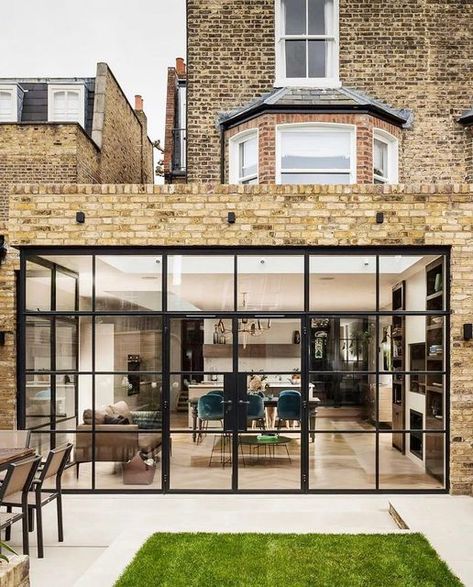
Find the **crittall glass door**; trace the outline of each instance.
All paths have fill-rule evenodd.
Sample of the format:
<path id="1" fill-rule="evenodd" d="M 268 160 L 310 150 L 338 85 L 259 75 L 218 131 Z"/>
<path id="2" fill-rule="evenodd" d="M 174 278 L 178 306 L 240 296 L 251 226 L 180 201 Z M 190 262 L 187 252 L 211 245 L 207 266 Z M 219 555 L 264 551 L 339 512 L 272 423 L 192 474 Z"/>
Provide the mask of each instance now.
<path id="1" fill-rule="evenodd" d="M 64 487 L 70 491 L 203 492 L 261 492 L 446 491 L 448 487 L 449 377 L 449 250 L 434 248 L 266 248 L 180 249 L 77 248 L 56 250 L 48 248 L 22 250 L 19 304 L 19 427 L 31 430 L 31 445 L 45 456 L 49 449 L 68 441 L 74 445 L 73 464 L 64 475 Z"/>

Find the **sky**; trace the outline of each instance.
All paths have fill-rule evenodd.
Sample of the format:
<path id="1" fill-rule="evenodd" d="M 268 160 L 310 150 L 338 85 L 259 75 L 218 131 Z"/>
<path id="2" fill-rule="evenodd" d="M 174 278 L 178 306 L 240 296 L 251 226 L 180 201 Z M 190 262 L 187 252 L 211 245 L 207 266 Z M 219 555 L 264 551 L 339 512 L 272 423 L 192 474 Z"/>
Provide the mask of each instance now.
<path id="1" fill-rule="evenodd" d="M 152 140 L 161 139 L 164 144 L 164 127 L 167 67 L 174 65 L 176 57 L 185 57 L 186 24 L 185 19 L 185 0 L 15 0 L 11 2 L 0 0 L 2 5 L 0 25 L 0 77 L 95 77 L 97 62 L 102 61 L 108 63 L 132 105 L 136 94 L 142 94 L 144 101 L 144 109 L 149 121 L 148 134 Z M 155 152 L 155 161 L 160 154 Z"/>

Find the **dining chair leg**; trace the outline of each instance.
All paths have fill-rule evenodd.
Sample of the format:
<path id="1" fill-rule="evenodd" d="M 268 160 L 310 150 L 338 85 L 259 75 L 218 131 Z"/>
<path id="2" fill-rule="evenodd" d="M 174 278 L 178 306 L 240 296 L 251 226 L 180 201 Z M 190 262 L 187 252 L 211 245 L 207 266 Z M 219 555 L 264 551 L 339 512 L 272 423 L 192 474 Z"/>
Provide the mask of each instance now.
<path id="1" fill-rule="evenodd" d="M 10 525 L 6 528 L 5 533 L 5 540 L 8 541 L 11 539 L 11 525 Z M 6 509 L 7 513 L 12 513 L 12 508 L 11 506 L 7 506 Z"/>
<path id="2" fill-rule="evenodd" d="M 38 558 L 44 558 L 43 534 L 42 521 L 42 511 L 40 499 L 36 499 L 36 508 L 37 534 L 37 544 Z"/>
<path id="3" fill-rule="evenodd" d="M 64 541 L 63 526 L 63 517 L 62 500 L 62 496 L 60 492 L 59 492 L 57 496 L 57 511 L 58 533 L 58 539 L 59 543 Z"/>
<path id="4" fill-rule="evenodd" d="M 28 508 L 28 522 L 29 532 L 33 532 L 34 530 L 34 512 L 32 508 Z"/>
<path id="5" fill-rule="evenodd" d="M 29 555 L 29 541 L 28 518 L 28 513 L 27 508 L 23 508 L 22 527 L 22 535 L 23 555 Z"/>

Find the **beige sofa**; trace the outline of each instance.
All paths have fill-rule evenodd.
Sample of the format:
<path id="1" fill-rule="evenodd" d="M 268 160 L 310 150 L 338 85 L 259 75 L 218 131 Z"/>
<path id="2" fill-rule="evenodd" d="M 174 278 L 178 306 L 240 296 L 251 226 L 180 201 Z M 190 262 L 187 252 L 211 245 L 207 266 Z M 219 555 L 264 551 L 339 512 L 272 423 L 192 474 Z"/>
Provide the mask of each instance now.
<path id="1" fill-rule="evenodd" d="M 147 432 L 141 428 L 138 423 L 122 424 L 104 424 L 106 416 L 116 417 L 121 416 L 133 422 L 134 418 L 139 421 L 139 417 L 142 412 L 132 412 L 126 402 L 122 401 L 96 410 L 95 415 L 95 461 L 106 462 L 126 462 L 138 453 L 143 453 L 149 455 L 153 454 L 162 442 L 162 433 Z M 83 416 L 84 422 L 77 426 L 75 461 L 78 464 L 92 461 L 93 450 L 92 433 L 92 422 L 93 414 L 92 410 L 85 410 Z M 144 412 L 151 415 L 153 412 Z"/>

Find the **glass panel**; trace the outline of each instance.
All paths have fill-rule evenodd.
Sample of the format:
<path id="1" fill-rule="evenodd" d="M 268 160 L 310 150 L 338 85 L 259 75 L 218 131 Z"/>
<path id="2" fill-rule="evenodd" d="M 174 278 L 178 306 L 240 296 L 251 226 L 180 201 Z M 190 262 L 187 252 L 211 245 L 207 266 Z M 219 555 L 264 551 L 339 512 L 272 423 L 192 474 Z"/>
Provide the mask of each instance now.
<path id="1" fill-rule="evenodd" d="M 393 255 L 389 256 L 380 256 L 379 260 L 380 274 L 380 310 L 404 310 L 411 311 L 436 310 L 440 311 L 445 309 L 446 296 L 445 291 L 445 265 L 443 257 L 414 255 Z"/>
<path id="2" fill-rule="evenodd" d="M 327 67 L 329 59 L 328 53 L 332 46 L 332 41 L 316 40 L 310 40 L 308 43 L 308 77 L 313 78 L 322 78 L 327 76 Z"/>
<path id="3" fill-rule="evenodd" d="M 331 34 L 333 26 L 333 2 L 330 0 L 308 0 L 308 31 L 309 35 L 318 35 Z"/>
<path id="4" fill-rule="evenodd" d="M 278 371 L 283 372 L 300 371 L 301 365 L 301 323 L 299 319 L 268 319 L 245 317 L 238 320 L 238 339 L 239 371 L 259 372 Z"/>
<path id="5" fill-rule="evenodd" d="M 75 311 L 79 309 L 76 306 L 76 293 L 77 279 L 64 273 L 57 271 L 56 274 L 56 311 Z"/>
<path id="6" fill-rule="evenodd" d="M 376 403 L 376 394 L 375 375 L 328 373 L 310 374 L 309 399 L 315 402 L 316 414 L 315 421 L 310 421 L 310 427 L 314 431 L 314 422 L 317 430 L 343 430 L 364 431 L 371 430 L 374 426 L 376 415 L 375 411 Z"/>
<path id="7" fill-rule="evenodd" d="M 368 256 L 310 256 L 310 309 L 324 311 L 357 311 L 376 310 L 376 258 Z"/>
<path id="8" fill-rule="evenodd" d="M 0 121 L 8 121 L 14 119 L 14 113 L 12 110 L 12 91 L 0 91 Z"/>
<path id="9" fill-rule="evenodd" d="M 129 373 L 117 375 L 97 375 L 95 379 L 96 387 L 95 391 L 96 399 L 96 410 L 101 414 L 96 414 L 96 418 L 102 419 L 106 416 L 120 415 L 127 419 L 130 423 L 134 423 L 144 428 L 161 429 L 162 425 L 161 403 L 162 393 L 162 376 L 158 374 Z M 83 413 L 84 422 L 91 417 L 90 413 Z M 90 404 L 85 409 L 90 408 Z"/>
<path id="10" fill-rule="evenodd" d="M 162 319 L 157 317 L 129 315 L 131 316 L 103 316 L 95 318 L 95 355 L 96 371 L 160 371 L 162 367 Z"/>
<path id="11" fill-rule="evenodd" d="M 79 318 L 72 317 L 56 317 L 56 354 L 55 358 L 57 370 L 77 370 L 78 366 L 78 322 Z"/>
<path id="12" fill-rule="evenodd" d="M 280 433 L 272 435 L 263 431 L 259 433 L 243 433 L 238 436 L 238 460 L 239 464 L 238 479 L 239 488 L 248 490 L 281 489 L 291 489 L 296 490 L 300 488 L 301 478 L 301 441 L 300 434 L 296 434 L 283 429 Z"/>
<path id="13" fill-rule="evenodd" d="M 292 40 L 287 40 L 285 43 L 286 67 L 286 78 L 306 78 L 306 41 Z"/>
<path id="14" fill-rule="evenodd" d="M 193 442 L 192 434 L 179 434 L 175 433 L 171 435 L 172 447 L 170 458 L 170 489 L 231 489 L 232 475 L 232 466 L 231 439 L 230 435 L 205 432 L 199 442 Z"/>
<path id="15" fill-rule="evenodd" d="M 257 137 L 255 136 L 240 143 L 239 147 L 240 163 L 239 171 L 240 177 L 245 177 L 257 174 L 257 160 L 258 156 Z"/>
<path id="16" fill-rule="evenodd" d="M 376 445 L 376 435 L 372 433 L 317 433 L 314 442 L 309 443 L 309 487 L 316 490 L 329 489 L 375 489 L 376 485 L 375 449 Z"/>
<path id="17" fill-rule="evenodd" d="M 232 348 L 232 319 L 216 319 L 174 319 L 170 320 L 171 354 L 170 363 L 171 371 L 178 372 L 217 372 L 232 371 L 233 367 Z"/>
<path id="18" fill-rule="evenodd" d="M 282 4 L 283 10 L 284 32 L 286 35 L 301 34 L 306 34 L 306 0 L 283 0 Z"/>
<path id="19" fill-rule="evenodd" d="M 95 433 L 95 478 L 96 488 L 103 489 L 127 490 L 132 489 L 161 489 L 161 463 L 162 433 L 143 430 L 134 425 L 114 425 L 107 433 L 107 426 L 100 427 L 100 431 Z M 88 444 L 84 448 L 83 454 L 89 457 L 92 446 Z M 130 431 L 123 431 L 128 427 Z"/>
<path id="20" fill-rule="evenodd" d="M 35 317 L 26 317 L 25 365 L 27 370 L 41 371 L 51 369 L 51 320 L 48 318 Z"/>
<path id="21" fill-rule="evenodd" d="M 312 317 L 310 325 L 310 369 L 314 371 L 372 371 L 376 369 L 376 321 L 374 317 L 366 316 L 351 317 L 344 316 L 342 317 Z"/>
<path id="22" fill-rule="evenodd" d="M 381 316 L 379 320 L 380 335 L 380 371 L 396 371 L 423 370 L 437 372 L 445 369 L 445 317 L 432 315 L 426 316 Z"/>
<path id="23" fill-rule="evenodd" d="M 51 311 L 51 294 L 52 274 L 51 269 L 30 261 L 26 261 L 26 311 Z"/>
<path id="24" fill-rule="evenodd" d="M 113 256 L 101 256 L 96 258 L 96 311 L 108 310 L 119 311 L 158 311 L 162 309 L 162 260 L 160 256 L 144 256 L 117 255 Z"/>
<path id="25" fill-rule="evenodd" d="M 445 436 L 441 433 L 418 433 L 415 429 L 405 434 L 405 451 L 393 450 L 393 434 L 383 431 L 379 436 L 379 480 L 381 489 L 404 489 L 409 490 L 424 489 L 431 490 L 444 488 L 445 470 Z"/>
<path id="26" fill-rule="evenodd" d="M 201 431 L 205 429 L 223 430 L 224 423 L 227 430 L 233 426 L 230 420 L 231 412 L 230 404 L 222 404 L 222 400 L 226 401 L 233 399 L 233 389 L 230 376 L 221 373 L 214 372 L 205 374 L 199 373 L 187 373 L 170 375 L 170 389 L 171 429 L 178 430 L 193 430 L 193 442 L 197 441 Z M 208 395 L 216 397 L 208 400 Z"/>
<path id="27" fill-rule="evenodd" d="M 351 183 L 350 174 L 316 173 L 281 173 L 281 183 L 287 185 L 347 185 Z"/>
<path id="28" fill-rule="evenodd" d="M 234 309 L 234 256 L 189 256 L 176 255 L 168 257 L 168 310 L 197 312 L 201 310 L 228 311 Z"/>
<path id="29" fill-rule="evenodd" d="M 50 263 L 55 264 L 57 268 L 56 281 L 56 309 L 60 311 L 73 311 L 77 309 L 84 311 L 88 311 L 92 309 L 92 257 L 79 255 L 49 255 L 41 257 Z M 79 307 L 76 307 L 74 296 L 74 285 L 74 281 L 78 289 Z M 70 272 L 76 275 L 76 279 L 63 271 L 60 269 L 66 269 Z"/>
<path id="30" fill-rule="evenodd" d="M 77 375 L 69 374 L 61 374 L 54 377 L 56 392 L 56 427 L 69 428 L 76 428 L 77 408 L 80 389 L 89 387 L 92 377 L 90 376 L 81 376 L 80 379 Z"/>
<path id="31" fill-rule="evenodd" d="M 286 374 L 278 373 L 262 373 L 240 374 L 238 396 L 238 427 L 241 432 L 245 432 L 258 430 L 263 431 L 300 430 L 301 424 L 303 390 L 302 386 L 301 373 L 295 371 Z M 311 399 L 309 403 L 310 414 L 315 418 L 317 402 Z M 289 400 L 278 403 L 281 397 L 290 396 Z"/>
<path id="32" fill-rule="evenodd" d="M 238 256 L 238 310 L 254 312 L 263 311 L 302 310 L 304 306 L 304 256 L 265 256 L 255 255 L 253 256 Z"/>
<path id="33" fill-rule="evenodd" d="M 25 401 L 26 429 L 43 427 L 48 429 L 51 425 L 51 378 L 49 375 L 37 374 L 27 374 L 26 378 Z"/>
<path id="34" fill-rule="evenodd" d="M 281 152 L 282 156 L 281 167 L 285 170 L 295 169 L 320 170 L 335 169 L 350 170 L 351 146 L 351 131 L 311 130 L 300 130 L 288 131 L 284 130 L 281 134 Z"/>
<path id="35" fill-rule="evenodd" d="M 388 176 L 388 146 L 386 142 L 380 140 L 375 138 L 374 141 L 374 174 L 382 177 L 387 178 Z"/>

